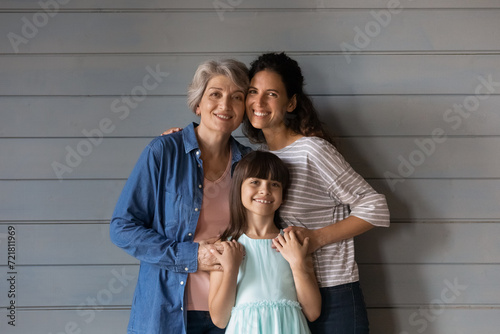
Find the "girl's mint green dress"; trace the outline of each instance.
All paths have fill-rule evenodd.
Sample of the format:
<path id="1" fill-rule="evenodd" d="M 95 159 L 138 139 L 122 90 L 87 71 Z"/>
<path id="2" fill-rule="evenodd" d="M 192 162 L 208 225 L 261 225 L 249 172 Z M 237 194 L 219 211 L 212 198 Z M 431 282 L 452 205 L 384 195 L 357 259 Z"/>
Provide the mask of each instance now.
<path id="1" fill-rule="evenodd" d="M 235 305 L 232 310 L 230 320 L 226 329 L 226 333 L 235 333 L 242 334 L 246 333 L 259 334 L 279 334 L 310 333 L 306 319 L 297 300 L 297 296 L 291 269 L 288 263 L 279 252 L 271 248 L 272 239 L 252 239 L 244 234 L 237 240 L 244 245 L 246 254 L 240 267 L 238 276 Z"/>

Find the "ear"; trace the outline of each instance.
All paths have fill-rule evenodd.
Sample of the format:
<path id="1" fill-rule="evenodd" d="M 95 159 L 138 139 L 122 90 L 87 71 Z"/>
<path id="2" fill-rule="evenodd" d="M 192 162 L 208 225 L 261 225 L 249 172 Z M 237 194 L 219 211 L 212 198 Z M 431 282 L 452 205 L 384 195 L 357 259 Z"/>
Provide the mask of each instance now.
<path id="1" fill-rule="evenodd" d="M 199 116 L 201 115 L 201 111 L 199 107 L 199 105 L 197 105 L 195 112 L 196 115 Z"/>
<path id="2" fill-rule="evenodd" d="M 296 95 L 295 93 L 289 101 L 287 107 L 287 112 L 293 112 L 295 109 L 297 104 L 297 100 Z"/>

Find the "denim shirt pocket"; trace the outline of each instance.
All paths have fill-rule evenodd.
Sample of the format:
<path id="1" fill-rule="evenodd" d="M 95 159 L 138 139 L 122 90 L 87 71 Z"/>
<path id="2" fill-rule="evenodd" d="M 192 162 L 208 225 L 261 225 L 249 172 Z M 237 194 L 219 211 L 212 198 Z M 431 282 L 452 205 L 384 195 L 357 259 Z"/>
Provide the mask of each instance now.
<path id="1" fill-rule="evenodd" d="M 165 189 L 164 206 L 164 226 L 165 236 L 181 241 L 188 228 L 190 215 L 192 210 L 191 209 L 193 205 L 193 201 L 186 198 L 180 194 L 170 192 Z"/>

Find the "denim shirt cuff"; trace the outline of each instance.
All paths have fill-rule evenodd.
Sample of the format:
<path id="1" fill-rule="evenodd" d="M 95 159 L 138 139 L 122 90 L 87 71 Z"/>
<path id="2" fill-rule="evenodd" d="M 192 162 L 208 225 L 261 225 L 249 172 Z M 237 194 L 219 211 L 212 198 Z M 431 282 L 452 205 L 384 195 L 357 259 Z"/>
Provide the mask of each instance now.
<path id="1" fill-rule="evenodd" d="M 176 264 L 176 268 L 178 272 L 193 273 L 197 271 L 198 259 L 198 250 L 199 244 L 192 242 L 187 242 L 183 243 L 178 243 L 178 254 Z"/>

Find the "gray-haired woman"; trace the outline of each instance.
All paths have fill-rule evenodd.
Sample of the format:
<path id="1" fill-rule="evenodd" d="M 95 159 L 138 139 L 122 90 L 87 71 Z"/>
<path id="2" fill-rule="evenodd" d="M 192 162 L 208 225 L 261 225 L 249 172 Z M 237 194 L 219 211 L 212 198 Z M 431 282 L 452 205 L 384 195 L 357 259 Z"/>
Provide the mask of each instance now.
<path id="1" fill-rule="evenodd" d="M 208 314 L 208 270 L 221 270 L 209 251 L 216 236 L 227 227 L 229 220 L 229 198 L 228 194 L 232 167 L 250 149 L 240 144 L 230 135 L 241 124 L 245 111 L 245 96 L 248 85 L 248 70 L 244 64 L 236 60 L 206 61 L 198 67 L 188 91 L 188 105 L 200 118 L 200 124 L 192 123 L 182 131 L 169 136 L 156 137 L 144 150 L 130 176 L 117 203 L 110 225 L 111 241 L 139 260 L 140 268 L 127 333 L 213 333 L 224 332 L 214 326 Z"/>

